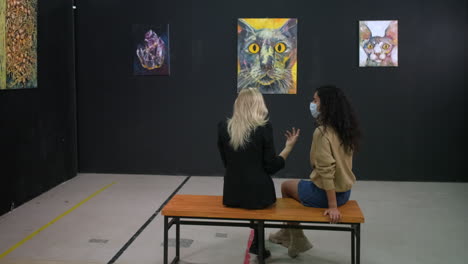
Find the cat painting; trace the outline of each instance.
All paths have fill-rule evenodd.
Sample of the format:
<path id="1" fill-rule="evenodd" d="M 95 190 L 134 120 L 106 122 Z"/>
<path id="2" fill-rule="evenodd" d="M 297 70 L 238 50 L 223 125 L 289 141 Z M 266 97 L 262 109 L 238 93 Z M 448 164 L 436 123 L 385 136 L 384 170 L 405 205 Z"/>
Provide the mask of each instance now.
<path id="1" fill-rule="evenodd" d="M 256 87 L 264 94 L 296 94 L 296 72 L 297 50 L 297 19 L 238 19 L 238 84 L 237 88 L 238 92 L 243 89 L 252 87 Z"/>
<path id="2" fill-rule="evenodd" d="M 394 20 L 394 21 L 359 21 L 360 66 L 363 67 L 380 67 L 379 66 L 394 67 L 398 66 L 398 21 Z"/>

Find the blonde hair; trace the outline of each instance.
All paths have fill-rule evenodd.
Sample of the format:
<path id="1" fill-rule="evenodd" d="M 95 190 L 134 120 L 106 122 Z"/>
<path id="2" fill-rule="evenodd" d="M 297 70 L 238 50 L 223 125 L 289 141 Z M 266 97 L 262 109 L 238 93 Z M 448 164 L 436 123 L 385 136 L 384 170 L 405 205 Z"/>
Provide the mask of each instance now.
<path id="1" fill-rule="evenodd" d="M 230 137 L 230 144 L 234 150 L 237 150 L 244 147 L 249 140 L 250 133 L 258 127 L 265 125 L 268 120 L 267 116 L 268 112 L 262 95 L 258 89 L 254 88 L 247 88 L 240 91 L 234 105 L 233 116 L 228 121 L 227 129 Z"/>

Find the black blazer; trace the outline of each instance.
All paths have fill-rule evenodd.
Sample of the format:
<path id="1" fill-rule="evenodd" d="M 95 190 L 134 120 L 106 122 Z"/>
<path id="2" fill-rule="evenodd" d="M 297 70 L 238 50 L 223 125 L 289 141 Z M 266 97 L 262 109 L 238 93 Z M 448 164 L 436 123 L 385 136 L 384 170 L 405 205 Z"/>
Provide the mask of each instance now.
<path id="1" fill-rule="evenodd" d="M 276 202 L 276 197 L 274 185 L 271 176 L 285 166 L 285 162 L 283 158 L 276 155 L 273 139 L 272 126 L 269 122 L 265 125 L 257 128 L 251 133 L 249 141 L 245 147 L 236 151 L 229 144 L 230 137 L 227 131 L 227 121 L 223 121 L 218 124 L 218 146 L 225 169 L 223 193 L 223 204 L 227 206 L 251 209 L 259 209 L 267 207 Z"/>

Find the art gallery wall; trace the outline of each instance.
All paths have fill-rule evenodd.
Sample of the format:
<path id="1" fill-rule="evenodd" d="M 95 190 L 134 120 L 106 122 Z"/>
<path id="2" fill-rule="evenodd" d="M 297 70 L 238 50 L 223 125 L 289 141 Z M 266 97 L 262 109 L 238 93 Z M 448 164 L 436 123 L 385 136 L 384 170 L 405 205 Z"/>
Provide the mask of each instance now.
<path id="1" fill-rule="evenodd" d="M 468 181 L 464 171 L 466 136 L 465 113 L 466 87 L 467 3 L 461 0 L 433 1 L 410 1 L 396 0 L 378 5 L 373 1 L 244 1 L 161 1 L 139 0 L 132 1 L 80 0 L 77 11 L 78 101 L 79 171 L 84 172 L 196 175 L 222 175 L 223 170 L 216 146 L 216 124 L 230 115 L 237 92 L 237 36 L 237 18 L 298 18 L 298 36 L 297 95 L 264 95 L 273 125 L 276 147 L 279 152 L 283 146 L 283 131 L 293 126 L 301 129 L 301 138 L 287 162 L 286 168 L 275 176 L 305 178 L 310 174 L 309 152 L 314 126 L 309 110 L 309 104 L 315 87 L 324 84 L 334 84 L 344 89 L 356 108 L 364 134 L 361 151 L 355 156 L 355 171 L 358 179 L 405 181 Z M 132 24 L 162 24 L 170 24 L 171 76 L 133 76 L 132 61 L 135 50 L 132 46 Z M 358 20 L 399 20 L 399 66 L 388 68 L 359 68 L 358 31 Z"/>
<path id="2" fill-rule="evenodd" d="M 72 1 L 48 0 L 44 1 L 38 0 L 38 88 L 7 90 L 0 91 L 0 176 L 2 180 L 0 191 L 0 215 L 76 175 L 77 168 L 76 145 L 76 118 L 73 55 L 73 20 Z"/>

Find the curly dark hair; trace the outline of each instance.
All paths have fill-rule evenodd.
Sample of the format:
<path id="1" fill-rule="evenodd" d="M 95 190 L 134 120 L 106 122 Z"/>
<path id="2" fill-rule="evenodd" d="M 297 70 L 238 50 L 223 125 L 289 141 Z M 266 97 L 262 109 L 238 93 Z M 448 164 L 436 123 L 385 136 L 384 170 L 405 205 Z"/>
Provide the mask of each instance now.
<path id="1" fill-rule="evenodd" d="M 317 94 L 320 99 L 320 114 L 317 121 L 325 128 L 330 127 L 334 129 L 340 138 L 342 144 L 347 152 L 359 151 L 361 133 L 355 113 L 349 101 L 342 90 L 332 85 L 326 85 L 320 87 L 316 90 Z"/>

